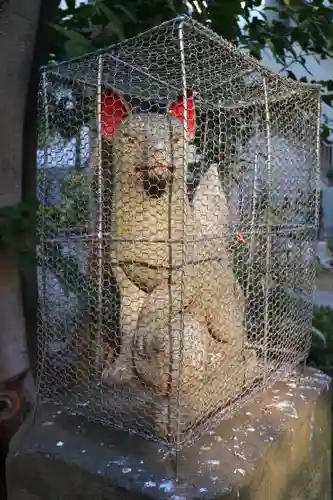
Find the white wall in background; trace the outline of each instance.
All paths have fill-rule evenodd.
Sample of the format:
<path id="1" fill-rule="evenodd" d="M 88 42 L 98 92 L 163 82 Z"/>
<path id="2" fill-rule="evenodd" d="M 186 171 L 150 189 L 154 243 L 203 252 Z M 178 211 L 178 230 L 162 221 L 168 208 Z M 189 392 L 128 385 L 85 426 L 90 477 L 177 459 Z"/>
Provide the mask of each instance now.
<path id="1" fill-rule="evenodd" d="M 298 78 L 305 77 L 309 80 L 333 80 L 333 58 L 329 58 L 322 60 L 315 56 L 303 54 L 300 47 L 295 43 L 294 48 L 296 53 L 303 56 L 305 60 L 305 65 L 306 69 L 299 63 L 292 63 L 288 66 L 288 70 L 292 71 L 296 76 Z M 262 52 L 262 64 L 263 64 L 270 69 L 282 75 L 286 75 L 287 73 L 280 64 L 276 62 L 269 48 L 265 48 Z M 322 115 L 323 119 L 326 117 L 333 124 L 333 109 L 325 104 L 322 105 Z M 265 0 L 265 6 L 278 7 L 280 5 L 278 0 Z M 267 17 L 272 20 L 276 18 L 278 14 L 271 11 L 265 11 Z M 324 0 L 323 4 L 330 5 L 329 0 Z M 333 133 L 330 138 L 333 139 Z"/>
<path id="2" fill-rule="evenodd" d="M 323 213 L 324 235 L 326 237 L 333 237 L 333 187 L 325 187 L 323 190 Z"/>

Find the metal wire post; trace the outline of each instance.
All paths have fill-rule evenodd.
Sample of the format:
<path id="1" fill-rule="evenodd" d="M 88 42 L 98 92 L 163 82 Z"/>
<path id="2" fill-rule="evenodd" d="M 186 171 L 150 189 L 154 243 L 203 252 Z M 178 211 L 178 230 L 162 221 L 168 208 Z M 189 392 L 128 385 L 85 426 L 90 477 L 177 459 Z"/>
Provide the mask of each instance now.
<path id="1" fill-rule="evenodd" d="M 46 71 L 43 71 L 41 76 L 42 94 L 42 106 L 45 124 L 45 127 L 43 131 L 43 148 L 44 162 L 41 171 L 40 202 L 42 207 L 45 207 L 47 200 L 47 173 L 48 163 L 49 141 L 49 117 L 48 94 L 48 83 Z M 40 241 L 39 250 L 42 256 L 41 275 L 41 289 L 38 295 L 40 321 L 41 321 L 39 330 L 44 332 L 47 327 L 46 310 L 46 306 L 45 302 L 46 296 L 46 279 L 47 267 L 43 265 L 43 258 L 46 252 L 45 231 L 45 218 L 41 217 L 39 232 L 40 234 Z M 40 364 L 36 387 L 36 400 L 33 415 L 33 422 L 35 422 L 36 415 L 39 404 L 41 392 L 41 384 L 44 373 L 48 344 L 47 337 L 38 345 L 42 346 L 38 349 L 39 353 L 39 358 L 38 363 Z"/>
<path id="2" fill-rule="evenodd" d="M 185 226 L 185 210 L 186 210 L 184 197 L 187 195 L 186 190 L 187 161 L 188 149 L 188 129 L 187 106 L 187 92 L 186 69 L 184 37 L 184 23 L 181 21 L 178 28 L 179 43 L 181 67 L 182 93 L 184 109 L 183 110 L 184 124 L 183 132 L 184 136 L 183 172 L 184 183 L 183 194 L 182 224 L 183 230 Z M 176 476 L 179 468 L 179 457 L 181 437 L 181 426 L 180 397 L 182 386 L 182 377 L 183 355 L 184 344 L 183 340 L 184 330 L 184 318 L 182 313 L 181 317 L 180 328 L 181 333 L 180 335 L 178 353 L 179 351 L 179 357 L 177 361 L 178 368 L 177 373 L 176 411 L 176 434 L 175 467 Z M 185 261 L 184 248 L 183 246 L 181 288 L 181 301 L 183 303 L 184 285 L 184 265 Z M 183 245 L 185 244 L 184 238 L 184 230 L 183 232 Z M 183 312 L 183 306 L 181 302 L 180 306 Z"/>
<path id="3" fill-rule="evenodd" d="M 272 188 L 271 184 L 272 182 L 272 160 L 271 137 L 271 121 L 269 105 L 267 84 L 266 77 L 263 77 L 263 83 L 265 110 L 266 142 L 267 153 L 266 164 L 266 179 L 268 190 L 267 188 L 266 238 L 265 270 L 264 298 L 264 336 L 263 343 L 264 365 L 264 383 L 266 384 L 269 371 L 268 362 L 268 338 L 270 325 L 269 324 L 269 292 L 271 276 L 271 257 L 272 247 L 271 218 Z"/>
<path id="4" fill-rule="evenodd" d="M 96 350 L 96 367 L 98 372 L 100 368 L 103 356 L 102 334 L 103 322 L 103 183 L 102 132 L 101 114 L 102 96 L 103 63 L 104 59 L 103 55 L 99 55 L 98 60 L 97 89 L 97 149 L 98 153 L 97 166 L 97 274 L 97 327 Z"/>

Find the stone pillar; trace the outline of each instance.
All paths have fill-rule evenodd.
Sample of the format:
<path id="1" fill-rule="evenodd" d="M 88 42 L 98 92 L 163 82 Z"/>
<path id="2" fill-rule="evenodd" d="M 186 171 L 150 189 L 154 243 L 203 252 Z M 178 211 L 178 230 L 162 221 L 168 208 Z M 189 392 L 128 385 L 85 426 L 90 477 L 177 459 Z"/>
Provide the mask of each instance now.
<path id="1" fill-rule="evenodd" d="M 143 499 L 197 500 L 201 499 L 250 500 L 331 500 L 331 389 L 330 378 L 316 370 L 308 368 L 301 372 L 295 372 L 259 395 L 232 418 L 224 421 L 220 425 L 182 452 L 179 464 L 179 480 L 175 481 L 168 455 L 161 446 L 131 435 L 88 422 L 78 415 L 66 413 L 52 404 L 44 404 L 37 410 L 35 422 L 28 420 L 12 440 L 7 463 L 8 500 L 100 500 L 138 500 Z"/>

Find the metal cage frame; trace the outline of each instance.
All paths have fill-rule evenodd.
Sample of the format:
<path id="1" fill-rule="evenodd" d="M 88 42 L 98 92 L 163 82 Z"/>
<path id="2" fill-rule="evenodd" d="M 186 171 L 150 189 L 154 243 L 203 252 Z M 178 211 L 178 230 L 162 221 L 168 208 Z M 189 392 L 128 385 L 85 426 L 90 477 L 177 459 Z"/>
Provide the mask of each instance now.
<path id="1" fill-rule="evenodd" d="M 181 424 L 181 409 L 173 409 L 173 420 L 179 419 L 165 438 L 156 437 L 152 431 L 138 430 L 133 423 L 127 425 L 117 419 L 116 411 L 110 416 L 110 404 L 117 405 L 117 397 L 103 395 L 94 377 L 82 395 L 69 391 L 65 373 L 72 361 L 68 359 L 60 369 L 60 360 L 46 353 L 53 334 L 45 303 L 48 299 L 47 283 L 48 259 L 56 266 L 54 256 L 48 257 L 48 246 L 58 247 L 65 241 L 82 241 L 86 237 L 80 228 L 69 233 L 56 224 L 50 230 L 49 220 L 42 209 L 39 220 L 39 331 L 40 341 L 39 382 L 39 397 L 53 400 L 64 406 L 83 413 L 88 417 L 132 431 L 171 447 L 178 451 L 235 411 L 255 394 L 285 374 L 307 357 L 311 343 L 311 296 L 314 285 L 314 244 L 318 223 L 320 126 L 320 86 L 300 83 L 275 75 L 250 56 L 239 52 L 231 44 L 186 15 L 167 22 L 134 38 L 83 57 L 42 68 L 39 98 L 40 134 L 45 140 L 55 134 L 51 130 L 57 111 L 52 111 L 48 91 L 51 82 L 73 88 L 77 85 L 87 90 L 94 105 L 94 117 L 102 116 L 102 86 L 124 93 L 139 94 L 139 80 L 146 82 L 141 90 L 142 99 L 165 99 L 181 94 L 185 102 L 189 87 L 199 103 L 200 117 L 203 132 L 196 148 L 200 151 L 203 168 L 197 186 L 211 165 L 228 165 L 227 172 L 219 170 L 219 176 L 222 186 L 230 185 L 238 191 L 238 205 L 232 202 L 232 188 L 228 193 L 228 202 L 235 210 L 236 216 L 231 215 L 230 234 L 234 235 L 233 246 L 238 249 L 246 242 L 250 244 L 246 263 L 247 273 L 244 286 L 245 297 L 249 297 L 251 287 L 256 279 L 255 260 L 260 246 L 259 237 L 265 240 L 265 250 L 262 255 L 263 271 L 260 284 L 263 301 L 261 314 L 263 334 L 259 345 L 251 344 L 263 352 L 261 382 L 232 397 L 229 402 L 185 429 Z M 278 230 L 280 235 L 291 234 L 298 243 L 296 255 L 289 258 L 297 270 L 294 279 L 293 294 L 299 285 L 307 305 L 296 314 L 295 329 L 304 330 L 302 340 L 295 351 L 291 340 L 286 346 L 269 348 L 272 299 L 268 293 L 274 273 L 272 269 L 272 255 L 275 250 Z M 272 178 L 276 175 L 276 157 L 281 164 L 288 161 L 298 167 L 301 160 L 296 160 L 295 151 L 303 155 L 304 162 L 310 161 L 303 187 L 308 194 L 307 219 L 303 220 L 298 200 L 294 203 L 301 222 L 280 224 L 273 221 L 268 202 L 283 183 Z M 97 119 L 94 147 L 97 152 L 95 189 L 97 200 L 95 211 L 97 255 L 98 266 L 95 280 L 97 284 L 96 329 L 101 332 L 103 328 L 103 249 L 105 243 L 103 185 L 103 145 L 101 120 Z M 251 137 L 257 140 L 249 154 L 252 167 L 251 187 L 246 189 L 238 182 L 242 175 L 240 154 L 248 144 Z M 41 168 L 39 185 L 41 206 L 48 206 L 49 179 L 46 168 Z M 274 368 L 270 368 L 270 349 L 280 352 L 289 350 L 289 357 L 283 358 Z M 260 208 L 258 198 L 258 177 L 265 178 L 266 200 Z M 298 259 L 303 258 L 302 251 L 305 241 L 312 250 L 308 263 L 297 268 Z M 183 105 L 184 138 L 186 142 L 188 122 L 188 107 Z M 108 411 L 100 412 L 102 398 L 109 399 Z M 43 148 L 45 165 L 50 155 L 50 147 L 47 143 Z M 280 134 L 285 142 L 280 147 L 271 142 Z M 246 298 L 248 315 L 245 323 L 250 321 L 252 302 Z M 60 390 L 55 381 L 60 375 L 66 380 Z M 207 124 L 214 122 L 219 130 L 217 137 Z M 241 203 L 248 210 L 246 222 L 241 215 Z M 285 250 L 275 259 L 282 263 Z M 304 129 L 297 128 L 299 123 L 305 123 Z M 95 357 L 99 357 L 99 348 L 95 348 Z M 181 405 L 179 393 L 174 399 Z M 173 57 L 178 51 L 177 65 Z M 286 156 L 280 151 L 287 147 Z M 294 112 L 295 124 L 290 122 Z M 262 217 L 264 223 L 258 222 L 258 216 Z M 185 169 L 190 163 L 184 160 Z M 208 152 L 214 147 L 214 155 Z M 207 78 L 201 81 L 203 73 Z M 215 67 L 211 61 L 215 57 Z M 150 405 L 146 400 L 142 405 Z"/>

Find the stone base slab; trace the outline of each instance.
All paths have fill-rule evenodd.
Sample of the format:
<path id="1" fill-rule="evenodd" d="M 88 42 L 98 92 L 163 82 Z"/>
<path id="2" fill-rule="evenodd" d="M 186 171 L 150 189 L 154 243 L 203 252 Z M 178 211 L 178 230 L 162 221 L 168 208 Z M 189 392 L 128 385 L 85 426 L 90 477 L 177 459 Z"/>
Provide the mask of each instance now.
<path id="1" fill-rule="evenodd" d="M 251 403 L 241 409 L 235 417 L 225 421 L 180 454 L 177 481 L 175 480 L 173 464 L 167 451 L 157 444 L 86 420 L 78 415 L 66 413 L 53 404 L 45 403 L 38 408 L 34 422 L 31 416 L 12 440 L 7 465 L 8 500 L 137 500 L 144 499 L 197 500 L 211 499 L 244 500 L 331 500 L 331 379 L 321 372 L 310 368 L 295 372 L 257 396 Z"/>

